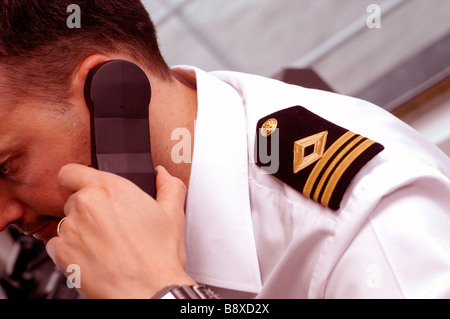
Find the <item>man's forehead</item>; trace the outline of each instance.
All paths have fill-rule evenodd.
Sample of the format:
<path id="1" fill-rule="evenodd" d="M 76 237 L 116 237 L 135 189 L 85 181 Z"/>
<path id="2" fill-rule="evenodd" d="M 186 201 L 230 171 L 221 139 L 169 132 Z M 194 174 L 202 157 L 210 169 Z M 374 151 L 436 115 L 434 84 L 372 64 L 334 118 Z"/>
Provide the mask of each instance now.
<path id="1" fill-rule="evenodd" d="M 3 66 L 0 62 L 0 117 L 6 112 L 8 112 L 24 98 L 19 97 L 20 87 L 19 82 L 14 76 L 14 71 L 11 72 L 6 70 L 7 66 Z M 1 120 L 0 123 L 4 123 Z"/>
<path id="2" fill-rule="evenodd" d="M 24 117 L 18 111 L 12 110 L 8 113 L 0 106 L 0 165 L 3 161 L 7 160 L 9 156 L 23 150 L 23 148 L 26 144 L 24 134 L 24 132 L 30 131 L 27 126 L 28 121 L 20 120 Z M 5 116 L 4 113 L 7 113 Z"/>
<path id="3" fill-rule="evenodd" d="M 13 108 L 13 106 L 17 104 L 17 100 L 18 100 L 15 96 L 12 91 L 3 85 L 2 86 L 2 81 L 0 78 L 0 122 L 2 127 L 5 122 L 4 123 L 4 118 L 10 113 Z"/>
<path id="4" fill-rule="evenodd" d="M 14 107 L 17 103 L 12 97 L 6 94 L 4 94 L 0 88 L 0 133 L 2 130 L 8 123 L 13 119 L 11 118 L 14 113 L 15 107 Z"/>
<path id="5" fill-rule="evenodd" d="M 13 105 L 8 98 L 4 98 L 2 94 L 0 94 L 0 153 L 4 150 L 8 150 L 16 145 L 20 138 L 20 129 L 24 127 L 25 118 L 27 113 L 24 108 L 17 107 L 17 105 Z"/>

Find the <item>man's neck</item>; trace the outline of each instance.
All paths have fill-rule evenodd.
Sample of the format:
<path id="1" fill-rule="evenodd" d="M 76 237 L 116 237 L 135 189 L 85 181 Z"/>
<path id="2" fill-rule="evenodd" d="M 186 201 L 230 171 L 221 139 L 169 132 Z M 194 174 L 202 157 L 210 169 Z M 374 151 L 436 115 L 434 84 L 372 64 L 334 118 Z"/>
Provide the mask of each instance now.
<path id="1" fill-rule="evenodd" d="M 197 114 L 197 92 L 175 79 L 171 82 L 158 82 L 152 83 L 152 98 L 149 110 L 151 143 L 153 162 L 155 166 L 162 165 L 173 175 L 179 178 L 188 186 L 189 182 L 191 167 L 191 161 L 184 163 L 177 164 L 172 157 L 172 150 L 175 145 L 181 141 L 172 139 L 172 134 L 177 129 L 188 129 L 191 138 L 190 145 L 190 154 L 193 154 L 194 136 L 194 124 Z M 182 141 L 189 145 L 188 141 Z M 173 138 L 178 139 L 179 135 Z"/>

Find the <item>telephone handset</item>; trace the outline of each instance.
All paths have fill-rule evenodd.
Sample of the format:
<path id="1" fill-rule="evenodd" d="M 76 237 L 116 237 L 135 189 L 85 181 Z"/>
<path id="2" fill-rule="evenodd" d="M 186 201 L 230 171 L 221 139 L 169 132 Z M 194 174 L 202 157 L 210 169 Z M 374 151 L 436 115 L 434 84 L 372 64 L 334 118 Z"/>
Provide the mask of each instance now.
<path id="1" fill-rule="evenodd" d="M 130 180 L 154 198 L 156 197 L 155 176 L 151 153 L 150 141 L 149 116 L 148 109 L 151 97 L 151 86 L 145 73 L 136 65 L 130 62 L 122 60 L 113 60 L 100 64 L 89 73 L 85 86 L 85 99 L 91 113 L 91 148 L 92 166 L 100 170 L 114 173 Z"/>

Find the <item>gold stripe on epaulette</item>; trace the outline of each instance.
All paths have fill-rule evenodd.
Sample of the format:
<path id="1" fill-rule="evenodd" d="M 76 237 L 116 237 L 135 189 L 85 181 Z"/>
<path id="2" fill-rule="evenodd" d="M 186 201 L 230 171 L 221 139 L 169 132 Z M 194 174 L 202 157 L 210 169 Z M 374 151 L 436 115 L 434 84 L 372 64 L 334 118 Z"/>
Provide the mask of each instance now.
<path id="1" fill-rule="evenodd" d="M 353 140 L 338 154 L 327 168 L 325 172 L 320 180 L 319 184 L 316 189 L 313 198 L 313 200 L 318 201 L 321 192 L 328 177 L 332 171 L 333 171 L 336 166 L 346 154 L 362 140 L 365 138 L 361 136 L 358 136 Z"/>
<path id="2" fill-rule="evenodd" d="M 320 161 L 316 165 L 313 170 L 310 174 L 308 179 L 304 187 L 303 192 L 304 196 L 310 197 L 310 195 L 318 177 L 323 169 L 327 164 L 328 162 L 343 145 L 356 135 L 355 133 L 348 131 L 335 142 L 332 145 L 325 153 Z"/>
<path id="3" fill-rule="evenodd" d="M 353 150 L 337 168 L 331 177 L 329 182 L 328 182 L 323 195 L 321 202 L 323 205 L 328 206 L 330 200 L 335 189 L 337 184 L 345 172 L 356 159 L 370 147 L 375 143 L 373 140 L 367 139 Z"/>

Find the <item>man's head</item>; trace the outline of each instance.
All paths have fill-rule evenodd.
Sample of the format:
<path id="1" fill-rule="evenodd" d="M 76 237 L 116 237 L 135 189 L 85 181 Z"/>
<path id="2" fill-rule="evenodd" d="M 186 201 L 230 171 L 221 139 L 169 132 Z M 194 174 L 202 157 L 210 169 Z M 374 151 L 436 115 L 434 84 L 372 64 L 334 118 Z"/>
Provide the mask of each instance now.
<path id="1" fill-rule="evenodd" d="M 22 100 L 24 96 L 46 100 L 51 104 L 58 104 L 67 100 L 72 76 L 75 70 L 87 56 L 97 53 L 119 53 L 130 56 L 161 78 L 168 78 L 170 74 L 169 68 L 161 56 L 158 46 L 155 29 L 146 10 L 139 0 L 88 0 L 76 1 L 81 10 L 81 28 L 68 28 L 67 21 L 70 15 L 67 11 L 73 0 L 0 0 L 0 52 L 1 88 L 9 93 L 13 103 Z"/>
<path id="2" fill-rule="evenodd" d="M 56 174 L 64 164 L 73 162 L 89 165 L 90 161 L 89 128 L 86 119 L 88 112 L 81 98 L 82 85 L 88 71 L 105 60 L 105 56 L 126 57 L 145 68 L 153 77 L 163 81 L 170 81 L 171 74 L 159 51 L 155 29 L 146 10 L 139 0 L 88 0 L 76 1 L 81 10 L 81 28 L 68 28 L 67 21 L 70 15 L 67 10 L 72 0 L 0 0 L 0 230 L 11 224 L 20 230 L 32 234 L 50 223 L 54 230 L 54 225 L 63 215 L 63 204 L 70 194 L 57 183 Z M 42 239 L 47 239 L 51 234 L 41 234 Z"/>

